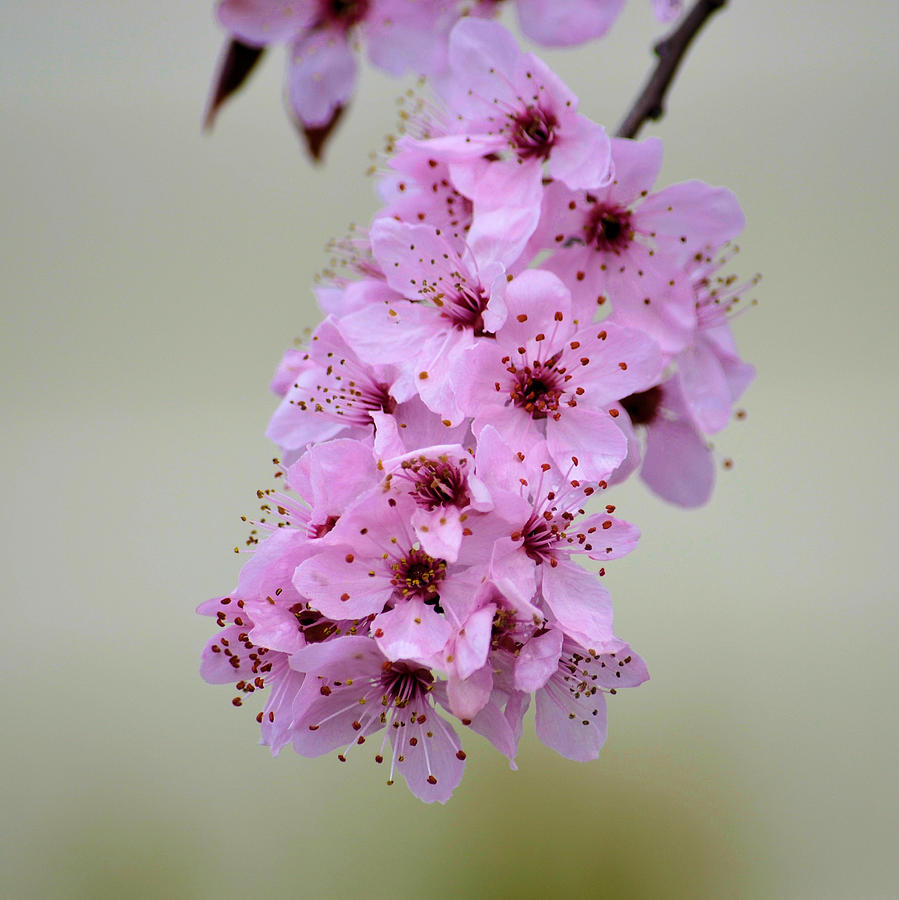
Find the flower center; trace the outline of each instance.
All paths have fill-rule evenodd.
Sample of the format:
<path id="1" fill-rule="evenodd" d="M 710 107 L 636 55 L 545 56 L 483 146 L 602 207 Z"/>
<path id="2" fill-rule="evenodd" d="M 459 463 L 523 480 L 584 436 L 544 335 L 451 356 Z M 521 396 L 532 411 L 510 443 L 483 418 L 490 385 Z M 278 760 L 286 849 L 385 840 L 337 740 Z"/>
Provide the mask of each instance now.
<path id="1" fill-rule="evenodd" d="M 512 143 L 520 159 L 538 158 L 544 160 L 548 158 L 552 147 L 555 142 L 555 128 L 557 123 L 554 115 L 534 106 L 529 106 L 513 120 Z"/>
<path id="2" fill-rule="evenodd" d="M 630 223 L 630 211 L 617 207 L 599 206 L 592 211 L 589 219 L 585 226 L 586 236 L 586 243 L 594 246 L 596 250 L 618 252 L 627 247 L 631 240 L 633 235 Z"/>
<path id="3" fill-rule="evenodd" d="M 645 391 L 636 393 L 623 398 L 620 402 L 634 425 L 649 425 L 655 420 L 662 398 L 662 391 L 660 386 L 655 386 Z"/>
<path id="4" fill-rule="evenodd" d="M 484 336 L 484 329 L 483 314 L 488 302 L 488 298 L 484 291 L 479 288 L 475 291 L 466 287 L 460 286 L 457 294 L 451 298 L 445 298 L 441 304 L 441 315 L 451 321 L 457 328 L 472 329 L 476 336 Z"/>
<path id="5" fill-rule="evenodd" d="M 403 708 L 411 702 L 420 698 L 422 694 L 429 691 L 434 681 L 434 677 L 428 669 L 420 667 L 415 667 L 403 662 L 389 662 L 384 665 L 381 681 L 384 696 L 397 708 Z"/>
<path id="6" fill-rule="evenodd" d="M 556 522 L 542 517 L 538 518 L 535 513 L 531 518 L 522 531 L 524 552 L 537 564 L 555 559 L 557 555 L 552 552 L 554 547 L 565 538 L 565 532 L 561 530 Z"/>
<path id="7" fill-rule="evenodd" d="M 316 524 L 310 526 L 310 536 L 314 539 L 321 538 L 331 531 L 336 524 L 340 516 L 329 515 L 324 522 Z"/>
<path id="8" fill-rule="evenodd" d="M 527 412 L 535 419 L 544 419 L 549 414 L 557 412 L 563 391 L 557 384 L 557 374 L 549 362 L 545 364 L 535 360 L 533 366 L 528 365 L 518 369 L 513 373 L 515 380 L 509 395 L 513 403 Z"/>
<path id="9" fill-rule="evenodd" d="M 413 548 L 401 559 L 395 562 L 392 567 L 394 573 L 392 583 L 404 597 L 416 596 L 421 598 L 426 605 L 433 605 L 436 612 L 442 613 L 437 585 L 445 578 L 446 561 L 442 559 L 435 559 L 420 549 Z"/>
<path id="10" fill-rule="evenodd" d="M 413 489 L 410 493 L 418 505 L 430 511 L 438 507 L 451 506 L 462 508 L 468 505 L 470 501 L 467 491 L 466 477 L 457 466 L 449 462 L 430 459 L 404 461 L 403 467 L 413 479 Z"/>
<path id="11" fill-rule="evenodd" d="M 339 23 L 341 27 L 348 29 L 365 17 L 368 10 L 369 0 L 325 0 L 323 16 L 332 22 Z"/>
<path id="12" fill-rule="evenodd" d="M 295 604 L 290 610 L 297 620 L 298 626 L 308 644 L 322 642 L 332 635 L 337 630 L 334 622 L 323 617 L 321 613 L 302 604 Z"/>

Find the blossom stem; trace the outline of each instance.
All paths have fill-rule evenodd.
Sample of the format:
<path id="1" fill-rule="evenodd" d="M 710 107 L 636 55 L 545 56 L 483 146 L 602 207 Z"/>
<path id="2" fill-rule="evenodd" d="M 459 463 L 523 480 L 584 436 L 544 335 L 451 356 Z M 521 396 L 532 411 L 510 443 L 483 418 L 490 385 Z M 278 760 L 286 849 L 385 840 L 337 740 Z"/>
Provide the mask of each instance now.
<path id="1" fill-rule="evenodd" d="M 661 119 L 665 112 L 665 97 L 689 45 L 708 19 L 717 11 L 726 5 L 727 0 L 698 0 L 675 29 L 655 45 L 654 52 L 659 60 L 640 93 L 618 129 L 617 137 L 635 138 L 646 121 Z"/>

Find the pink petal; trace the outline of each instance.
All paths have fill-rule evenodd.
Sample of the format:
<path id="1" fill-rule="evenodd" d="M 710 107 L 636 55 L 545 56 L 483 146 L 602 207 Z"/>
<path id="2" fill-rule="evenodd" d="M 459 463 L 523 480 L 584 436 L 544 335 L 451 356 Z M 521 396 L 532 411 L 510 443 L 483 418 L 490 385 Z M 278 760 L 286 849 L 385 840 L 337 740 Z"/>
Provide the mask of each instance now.
<path id="1" fill-rule="evenodd" d="M 449 706 L 454 715 L 461 719 L 473 719 L 482 710 L 489 700 L 493 687 L 493 678 L 490 666 L 485 665 L 464 679 L 451 675 L 447 683 L 447 691 Z"/>
<path id="2" fill-rule="evenodd" d="M 202 678 L 210 683 L 233 683 L 252 674 L 253 661 L 249 657 L 249 653 L 254 652 L 255 648 L 249 650 L 244 647 L 245 642 L 238 639 L 241 634 L 246 634 L 249 629 L 245 626 L 231 625 L 217 632 L 207 643 L 202 653 L 200 672 Z"/>
<path id="3" fill-rule="evenodd" d="M 580 532 L 589 531 L 585 544 L 581 546 L 589 558 L 602 561 L 620 558 L 630 553 L 636 546 L 640 537 L 640 531 L 636 526 L 607 514 L 590 515 L 581 522 L 578 529 Z M 593 548 L 587 550 L 588 545 Z"/>
<path id="4" fill-rule="evenodd" d="M 395 76 L 401 75 L 408 71 L 428 75 L 439 75 L 448 67 L 448 42 L 450 28 L 456 13 L 438 0 L 380 0 L 368 15 L 363 27 L 367 41 L 369 59 L 373 64 Z"/>
<path id="5" fill-rule="evenodd" d="M 730 387 L 719 359 L 705 342 L 698 342 L 682 352 L 677 358 L 678 373 L 684 398 L 694 421 L 700 431 L 707 433 L 714 433 L 722 429 L 729 423 L 732 407 Z"/>
<path id="6" fill-rule="evenodd" d="M 550 335 L 555 344 L 561 345 L 573 331 L 570 291 L 557 275 L 542 269 L 527 269 L 509 283 L 506 296 L 508 316 L 500 335 L 504 348 L 525 345 L 534 356 L 541 350 L 540 342 L 535 341 L 535 334 L 542 332 Z"/>
<path id="7" fill-rule="evenodd" d="M 312 0 L 222 0 L 217 11 L 218 19 L 226 29 L 246 43 L 260 46 L 288 41 L 308 28 L 314 23 L 317 12 L 317 4 Z"/>
<path id="8" fill-rule="evenodd" d="M 549 165 L 550 174 L 572 189 L 593 189 L 603 187 L 610 183 L 613 177 L 611 157 L 611 143 L 603 128 L 585 117 L 580 115 L 571 117 L 552 150 Z"/>
<path id="9" fill-rule="evenodd" d="M 379 478 L 371 447 L 358 441 L 349 439 L 337 439 L 315 445 L 296 463 L 288 469 L 288 482 L 295 491 L 311 503 L 311 521 L 316 524 L 325 522 L 329 515 L 340 515 L 350 503 L 375 484 Z"/>
<path id="10" fill-rule="evenodd" d="M 561 563 L 554 567 L 544 564 L 542 568 L 542 593 L 551 610 L 556 623 L 563 632 L 584 647 L 599 649 L 614 637 L 612 629 L 612 608 L 608 591 L 598 583 L 597 577 L 576 565 Z"/>
<path id="11" fill-rule="evenodd" d="M 433 510 L 417 509 L 413 514 L 411 523 L 421 544 L 422 549 L 431 557 L 442 558 L 451 563 L 456 561 L 462 539 L 462 525 L 460 521 L 461 511 L 454 507 L 447 508 L 438 507 Z"/>
<path id="12" fill-rule="evenodd" d="M 485 665 L 490 646 L 492 622 L 496 611 L 496 605 L 491 603 L 474 613 L 465 620 L 463 627 L 458 630 L 453 645 L 453 656 L 452 665 L 460 679 L 467 679 L 476 671 Z"/>
<path id="13" fill-rule="evenodd" d="M 597 758 L 607 736 L 607 721 L 605 697 L 601 692 L 588 696 L 582 694 L 583 702 L 574 701 L 566 687 L 561 687 L 552 681 L 543 689 L 537 692 L 535 725 L 537 734 L 541 741 L 564 757 L 577 761 L 589 761 Z"/>
<path id="14" fill-rule="evenodd" d="M 654 233 L 661 246 L 666 238 L 676 250 L 679 243 L 685 253 L 689 254 L 708 244 L 717 246 L 737 236 L 744 227 L 745 219 L 735 195 L 726 188 L 714 187 L 697 180 L 692 180 L 670 186 L 648 197 L 635 212 L 634 224 L 642 230 Z"/>
<path id="15" fill-rule="evenodd" d="M 418 742 L 413 748 L 408 741 L 410 728 L 389 729 L 391 742 L 397 754 L 404 756 L 404 762 L 396 762 L 396 770 L 403 776 L 410 791 L 424 802 L 436 802 L 445 803 L 461 780 L 464 770 L 464 755 L 461 751 L 461 744 L 454 729 L 431 708 L 427 714 L 427 726 L 422 726 L 417 729 Z"/>
<path id="16" fill-rule="evenodd" d="M 384 363 L 403 363 L 417 355 L 423 343 L 429 339 L 434 332 L 435 310 L 395 296 L 390 301 L 374 304 L 351 313 L 340 320 L 340 328 L 359 358 L 371 364 Z"/>
<path id="17" fill-rule="evenodd" d="M 606 477 L 625 459 L 628 451 L 627 439 L 607 412 L 577 407 L 564 410 L 559 420 L 547 419 L 547 447 L 554 461 L 562 473 L 570 473 L 570 477 L 591 481 L 597 481 Z"/>
<path id="18" fill-rule="evenodd" d="M 254 644 L 289 654 L 294 653 L 305 645 L 305 640 L 294 615 L 286 606 L 272 604 L 267 600 L 246 602 L 245 608 L 252 618 L 253 626 L 249 633 L 249 638 Z"/>
<path id="19" fill-rule="evenodd" d="M 338 107 L 346 103 L 352 93 L 356 79 L 356 62 L 345 33 L 336 29 L 317 30 L 295 42 L 290 49 L 288 72 L 288 91 L 292 108 L 304 126 L 321 126 L 329 121 Z"/>
<path id="20" fill-rule="evenodd" d="M 352 679 L 378 674 L 385 659 L 371 638 L 360 636 L 348 635 L 324 642 L 307 645 L 290 657 L 290 666 L 297 671 L 318 675 L 328 679 L 344 681 L 348 678 Z"/>
<path id="21" fill-rule="evenodd" d="M 516 661 L 514 672 L 514 685 L 516 689 L 530 694 L 543 687 L 549 679 L 558 669 L 563 637 L 562 631 L 555 629 L 550 629 L 543 634 L 531 638 L 521 650 Z"/>
<path id="22" fill-rule="evenodd" d="M 386 575 L 371 568 L 371 559 L 356 556 L 352 547 L 347 546 L 326 548 L 300 565 L 294 573 L 293 584 L 302 596 L 309 598 L 317 609 L 330 618 L 337 620 L 362 618 L 373 613 L 379 613 L 393 594 L 394 587 Z"/>
<path id="23" fill-rule="evenodd" d="M 629 645 L 625 644 L 613 653 L 599 654 L 590 670 L 597 676 L 596 684 L 600 686 L 613 689 L 638 686 L 649 680 L 649 674 L 644 660 L 630 649 Z"/>
<path id="24" fill-rule="evenodd" d="M 602 36 L 608 31 L 624 5 L 624 0 L 519 0 L 517 5 L 519 22 L 522 32 L 535 42 L 548 46 L 574 46 Z"/>
<path id="25" fill-rule="evenodd" d="M 507 537 L 495 542 L 488 577 L 523 616 L 538 612 L 531 602 L 536 591 L 536 575 L 535 564 L 523 551 L 520 544 Z"/>
<path id="26" fill-rule="evenodd" d="M 292 579 L 295 568 L 316 551 L 315 547 L 306 537 L 304 529 L 283 528 L 276 531 L 259 544 L 242 568 L 238 580 L 235 596 L 247 600 L 264 600 L 268 597 L 278 597 L 278 602 L 286 607 L 302 599 L 293 586 Z"/>
<path id="27" fill-rule="evenodd" d="M 518 92 L 515 87 L 504 75 L 513 71 L 522 53 L 512 35 L 499 24 L 473 18 L 463 18 L 453 29 L 450 36 L 449 58 L 454 82 L 459 87 L 459 96 L 453 98 L 463 115 L 470 113 L 476 116 L 494 112 L 490 108 L 494 97 L 507 104 L 516 104 Z"/>
<path id="28" fill-rule="evenodd" d="M 452 635 L 452 629 L 446 618 L 427 606 L 418 597 L 398 601 L 392 610 L 376 616 L 372 623 L 372 632 L 380 649 L 388 660 L 412 659 L 423 660 L 440 652 Z"/>
<path id="29" fill-rule="evenodd" d="M 512 769 L 518 768 L 515 764 L 515 755 L 518 750 L 518 742 L 521 737 L 520 723 L 531 699 L 528 694 L 513 694 L 511 698 L 501 691 L 494 691 L 490 699 L 476 716 L 468 723 L 471 729 L 487 739 L 501 753 L 508 758 Z M 519 726 L 517 732 L 512 722 L 517 722 Z M 505 702 L 505 711 L 502 709 Z"/>
<path id="30" fill-rule="evenodd" d="M 640 477 L 654 492 L 667 501 L 687 508 L 704 505 L 711 496 L 715 479 L 714 458 L 703 437 L 689 421 L 683 419 L 673 420 L 662 418 L 647 429 L 646 449 Z"/>
<path id="31" fill-rule="evenodd" d="M 579 345 L 575 356 L 580 356 L 581 366 L 574 374 L 576 383 L 586 388 L 586 394 L 578 402 L 604 407 L 634 393 L 645 390 L 658 382 L 663 366 L 663 359 L 657 343 L 641 331 L 604 321 L 596 325 L 582 329 L 572 336 Z"/>
<path id="32" fill-rule="evenodd" d="M 632 202 L 639 198 L 643 191 L 648 191 L 652 188 L 661 168 L 663 150 L 661 141 L 656 138 L 648 138 L 642 141 L 617 138 L 612 140 L 612 156 L 615 175 L 608 195 L 614 202 L 623 206 L 630 206 Z"/>
<path id="33" fill-rule="evenodd" d="M 321 694 L 312 697 L 295 724 L 293 736 L 293 745 L 296 752 L 305 757 L 319 756 L 337 749 L 342 749 L 356 742 L 358 732 L 354 725 L 358 720 L 361 707 L 357 701 L 362 692 L 356 686 L 332 687 L 327 696 Z"/>

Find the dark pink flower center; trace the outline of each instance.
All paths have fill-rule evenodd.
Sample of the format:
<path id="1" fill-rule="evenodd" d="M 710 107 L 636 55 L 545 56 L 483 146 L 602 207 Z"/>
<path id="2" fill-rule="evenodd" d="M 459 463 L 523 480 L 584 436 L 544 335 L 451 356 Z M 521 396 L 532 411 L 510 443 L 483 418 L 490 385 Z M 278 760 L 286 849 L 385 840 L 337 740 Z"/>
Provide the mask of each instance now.
<path id="1" fill-rule="evenodd" d="M 369 0 L 322 0 L 322 14 L 323 24 L 331 24 L 347 30 L 365 17 L 369 7 Z"/>
<path id="2" fill-rule="evenodd" d="M 405 662 L 389 662 L 384 665 L 380 681 L 383 694 L 394 707 L 401 709 L 413 701 L 422 699 L 424 694 L 430 690 L 435 678 L 427 668 L 415 667 Z"/>
<path id="3" fill-rule="evenodd" d="M 633 230 L 631 226 L 631 215 L 628 210 L 618 207 L 600 205 L 592 209 L 585 225 L 586 241 L 588 246 L 593 245 L 597 251 L 619 252 L 627 247 L 633 236 Z"/>
<path id="4" fill-rule="evenodd" d="M 325 521 L 321 523 L 310 525 L 310 536 L 314 539 L 321 538 L 331 531 L 336 524 L 339 518 L 339 516 L 329 515 Z"/>
<path id="5" fill-rule="evenodd" d="M 655 420 L 662 398 L 662 392 L 661 387 L 655 386 L 645 391 L 636 393 L 623 398 L 620 402 L 634 425 L 649 425 Z"/>
<path id="6" fill-rule="evenodd" d="M 442 559 L 435 559 L 420 549 L 413 548 L 403 557 L 392 564 L 393 574 L 392 583 L 400 592 L 404 598 L 415 596 L 421 598 L 425 604 L 434 606 L 435 612 L 443 613 L 439 603 L 438 586 L 445 576 L 446 568 L 446 561 Z"/>
<path id="7" fill-rule="evenodd" d="M 558 360 L 554 357 L 544 363 L 538 360 L 522 367 L 510 366 L 509 371 L 515 378 L 509 394 L 513 403 L 527 412 L 535 419 L 543 419 L 552 414 L 557 413 L 563 392 L 560 374 L 554 367 L 554 363 Z"/>
<path id="8" fill-rule="evenodd" d="M 526 107 L 524 111 L 514 118 L 511 139 L 514 147 L 520 159 L 537 158 L 543 160 L 547 159 L 556 139 L 555 131 L 557 120 L 553 114 L 533 105 Z"/>
<path id="9" fill-rule="evenodd" d="M 337 631 L 337 627 L 335 623 L 327 619 L 319 612 L 310 608 L 308 604 L 295 604 L 290 610 L 297 620 L 299 629 L 303 634 L 307 643 L 316 643 L 323 642 Z"/>
<path id="10" fill-rule="evenodd" d="M 553 518 L 548 519 L 534 513 L 522 530 L 523 542 L 523 548 L 526 554 L 536 563 L 548 562 L 556 559 L 558 554 L 554 553 L 554 548 L 567 537 L 565 532 Z"/>
<path id="11" fill-rule="evenodd" d="M 470 500 L 467 490 L 467 480 L 465 474 L 452 462 L 426 459 L 409 460 L 403 463 L 403 468 L 412 480 L 413 488 L 410 492 L 418 505 L 430 511 L 438 507 L 453 506 L 463 508 L 469 504 Z"/>
<path id="12" fill-rule="evenodd" d="M 487 306 L 488 298 L 483 289 L 472 290 L 460 285 L 457 293 L 451 297 L 447 296 L 440 299 L 441 315 L 451 321 L 457 328 L 473 330 L 476 336 L 484 336 L 484 330 L 483 313 Z"/>
<path id="13" fill-rule="evenodd" d="M 517 658 L 521 650 L 531 638 L 543 634 L 546 629 L 529 617 L 520 620 L 513 610 L 499 607 L 495 613 L 491 627 L 491 650 L 495 652 L 505 652 Z"/>

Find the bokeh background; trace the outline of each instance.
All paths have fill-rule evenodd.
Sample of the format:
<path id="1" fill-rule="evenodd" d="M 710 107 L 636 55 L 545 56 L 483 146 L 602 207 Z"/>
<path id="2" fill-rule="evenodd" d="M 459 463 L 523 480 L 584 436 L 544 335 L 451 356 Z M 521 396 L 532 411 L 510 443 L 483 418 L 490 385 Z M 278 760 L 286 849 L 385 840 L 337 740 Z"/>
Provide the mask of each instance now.
<path id="1" fill-rule="evenodd" d="M 283 348 L 318 318 L 308 285 L 327 260 L 324 244 L 376 210 L 369 155 L 394 127 L 400 84 L 370 70 L 322 168 L 308 166 L 279 104 L 283 59 L 274 52 L 208 137 L 200 132 L 201 111 L 221 39 L 206 1 L 145 3 L 2 0 L 0 14 L 2 366 L 3 602 L 0 895 L 11 898 L 195 897 L 402 898 L 611 897 L 622 898 L 891 898 L 896 896 L 896 384 L 896 6 L 893 0 L 735 2 L 708 25 L 676 81 L 666 120 L 643 131 L 666 139 L 665 183 L 695 176 L 734 188 L 748 213 L 738 271 L 764 274 L 757 307 L 738 322 L 738 342 L 761 373 L 745 400 L 748 416 L 717 439 L 719 457 L 735 459 L 708 508 L 688 513 L 665 507 L 634 482 L 616 494 L 620 511 L 644 529 L 639 551 L 609 568 L 619 629 L 649 660 L 653 681 L 613 699 L 609 740 L 597 764 L 570 764 L 526 736 L 515 774 L 485 743 L 470 739 L 468 773 L 448 807 L 425 807 L 399 785 L 387 790 L 371 759 L 272 757 L 257 744 L 253 710 L 231 708 L 229 687 L 202 684 L 196 666 L 211 623 L 192 614 L 199 601 L 232 587 L 239 562 L 230 551 L 246 534 L 238 516 L 256 509 L 255 488 L 269 485 L 271 448 L 262 433 L 275 402 L 266 385 Z M 580 96 L 584 112 L 614 128 L 649 69 L 649 42 L 661 33 L 645 0 L 633 0 L 605 42 L 545 55 Z"/>

